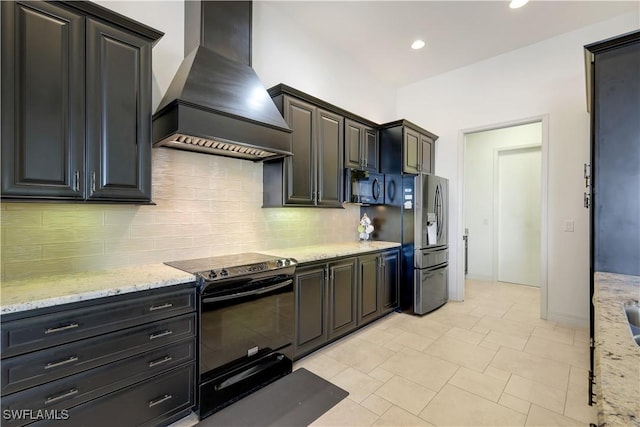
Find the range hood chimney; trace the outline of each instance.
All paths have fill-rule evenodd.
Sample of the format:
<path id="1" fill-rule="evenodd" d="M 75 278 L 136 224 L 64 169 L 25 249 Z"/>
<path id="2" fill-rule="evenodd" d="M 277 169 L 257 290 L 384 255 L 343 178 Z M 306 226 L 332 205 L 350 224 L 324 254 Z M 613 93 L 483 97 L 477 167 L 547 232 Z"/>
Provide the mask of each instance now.
<path id="1" fill-rule="evenodd" d="M 162 146 L 253 160 L 263 160 L 292 155 L 290 151 L 291 132 L 251 65 L 252 1 L 227 1 L 185 0 L 185 57 L 153 117 L 153 138 L 155 147 Z"/>

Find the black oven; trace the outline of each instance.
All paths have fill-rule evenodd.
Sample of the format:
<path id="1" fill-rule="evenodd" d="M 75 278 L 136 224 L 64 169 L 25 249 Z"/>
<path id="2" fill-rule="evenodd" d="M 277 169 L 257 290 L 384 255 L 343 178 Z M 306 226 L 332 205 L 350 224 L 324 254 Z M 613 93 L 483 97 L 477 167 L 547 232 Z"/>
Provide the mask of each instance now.
<path id="1" fill-rule="evenodd" d="M 294 320 L 294 303 L 293 276 L 296 265 L 295 260 L 277 258 L 259 254 L 241 254 L 235 256 L 211 258 L 207 261 L 212 268 L 192 272 L 196 274 L 200 296 L 199 313 L 199 350 L 198 411 L 200 420 L 292 371 Z M 184 262 L 193 264 L 195 260 L 167 264 L 184 269 Z M 202 267 L 198 261 L 198 266 L 189 265 L 192 271 Z"/>

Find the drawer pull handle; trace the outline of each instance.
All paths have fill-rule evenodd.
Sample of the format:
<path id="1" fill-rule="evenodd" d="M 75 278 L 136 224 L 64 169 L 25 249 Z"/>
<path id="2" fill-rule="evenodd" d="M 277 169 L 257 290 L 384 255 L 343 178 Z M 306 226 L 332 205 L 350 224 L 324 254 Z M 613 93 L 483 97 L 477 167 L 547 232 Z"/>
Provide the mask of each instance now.
<path id="1" fill-rule="evenodd" d="M 49 397 L 45 400 L 45 405 L 48 405 L 60 400 L 74 395 L 78 393 L 77 389 L 73 388 L 68 391 L 58 395 Z"/>
<path id="2" fill-rule="evenodd" d="M 66 325 L 58 327 L 53 328 L 49 328 L 45 330 L 45 334 L 47 334 L 59 332 L 79 327 L 79 323 L 71 323 Z"/>
<path id="3" fill-rule="evenodd" d="M 172 360 L 172 357 L 170 356 L 166 356 L 163 358 L 148 362 L 148 367 L 151 368 L 163 364 Z"/>
<path id="4" fill-rule="evenodd" d="M 166 303 L 161 305 L 155 306 L 151 306 L 149 309 L 149 311 L 154 311 L 172 307 L 174 305 L 171 303 Z"/>
<path id="5" fill-rule="evenodd" d="M 148 405 L 150 408 L 166 401 L 170 399 L 172 399 L 173 396 L 168 394 L 165 394 L 165 395 L 155 400 L 149 401 L 149 403 Z"/>
<path id="6" fill-rule="evenodd" d="M 151 340 L 159 338 L 170 335 L 173 333 L 171 330 L 164 330 L 166 331 L 151 334 L 149 335 L 149 339 Z"/>
<path id="7" fill-rule="evenodd" d="M 77 356 L 72 356 L 67 359 L 55 362 L 51 362 L 46 364 L 44 368 L 45 369 L 49 369 L 54 368 L 65 365 L 69 363 L 75 362 L 79 360 Z"/>

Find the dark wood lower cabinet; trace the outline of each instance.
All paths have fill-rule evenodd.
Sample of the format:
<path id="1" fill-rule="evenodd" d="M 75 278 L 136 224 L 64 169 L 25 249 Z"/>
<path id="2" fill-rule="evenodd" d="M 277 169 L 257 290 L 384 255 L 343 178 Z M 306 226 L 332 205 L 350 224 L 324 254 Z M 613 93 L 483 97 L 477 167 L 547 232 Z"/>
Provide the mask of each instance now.
<path id="1" fill-rule="evenodd" d="M 358 321 L 360 325 L 374 320 L 387 313 L 396 309 L 399 305 L 399 254 L 398 249 L 377 254 L 360 257 L 359 266 L 359 300 Z"/>
<path id="2" fill-rule="evenodd" d="M 379 313 L 379 288 L 378 284 L 380 279 L 379 255 L 375 254 L 362 257 L 360 257 L 359 264 L 359 300 L 358 319 L 359 323 L 366 323 L 378 317 Z"/>
<path id="3" fill-rule="evenodd" d="M 295 358 L 299 359 L 326 344 L 345 335 L 393 310 L 398 307 L 399 264 L 399 253 L 397 249 L 353 257 L 332 259 L 327 262 L 308 264 L 297 268 L 295 280 L 296 306 L 296 321 Z"/>
<path id="4" fill-rule="evenodd" d="M 381 273 L 380 294 L 382 300 L 380 306 L 380 314 L 385 314 L 398 308 L 399 304 L 399 287 L 400 277 L 399 250 L 394 250 L 392 251 L 387 251 L 380 255 L 382 275 Z"/>
<path id="5" fill-rule="evenodd" d="M 329 339 L 338 337 L 351 331 L 357 326 L 356 300 L 357 296 L 356 277 L 357 272 L 356 268 L 357 258 L 348 258 L 340 261 L 333 262 L 328 265 L 329 273 L 329 305 L 328 303 L 329 314 L 328 319 L 330 323 L 329 332 Z"/>
<path id="6" fill-rule="evenodd" d="M 167 425 L 188 414 L 194 404 L 195 376 L 195 364 L 188 364 L 120 391 L 86 403 L 70 409 L 67 414 L 68 420 L 49 420 L 36 423 L 34 427 L 47 426 L 102 427 L 125 426 L 154 426 Z"/>
<path id="7" fill-rule="evenodd" d="M 306 353 L 320 346 L 328 340 L 327 324 L 327 312 L 326 308 L 328 297 L 326 281 L 327 270 L 324 264 L 297 268 L 295 278 L 295 314 L 296 318 L 295 341 L 295 356 Z"/>
<path id="8" fill-rule="evenodd" d="M 164 425 L 188 414 L 195 403 L 196 318 L 195 287 L 191 284 L 105 298 L 2 316 L 2 400 L 3 426 L 44 425 L 79 426 L 115 426 Z"/>

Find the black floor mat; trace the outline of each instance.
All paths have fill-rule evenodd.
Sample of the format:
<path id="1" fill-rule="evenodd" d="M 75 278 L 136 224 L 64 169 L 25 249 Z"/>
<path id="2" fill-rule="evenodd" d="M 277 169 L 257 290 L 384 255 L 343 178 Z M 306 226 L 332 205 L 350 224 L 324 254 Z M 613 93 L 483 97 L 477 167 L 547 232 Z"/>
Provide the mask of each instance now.
<path id="1" fill-rule="evenodd" d="M 347 396 L 348 392 L 301 367 L 292 373 L 261 389 L 199 422 L 196 427 L 226 427 L 235 426 L 240 427 L 261 426 L 294 427 L 307 426 Z"/>

